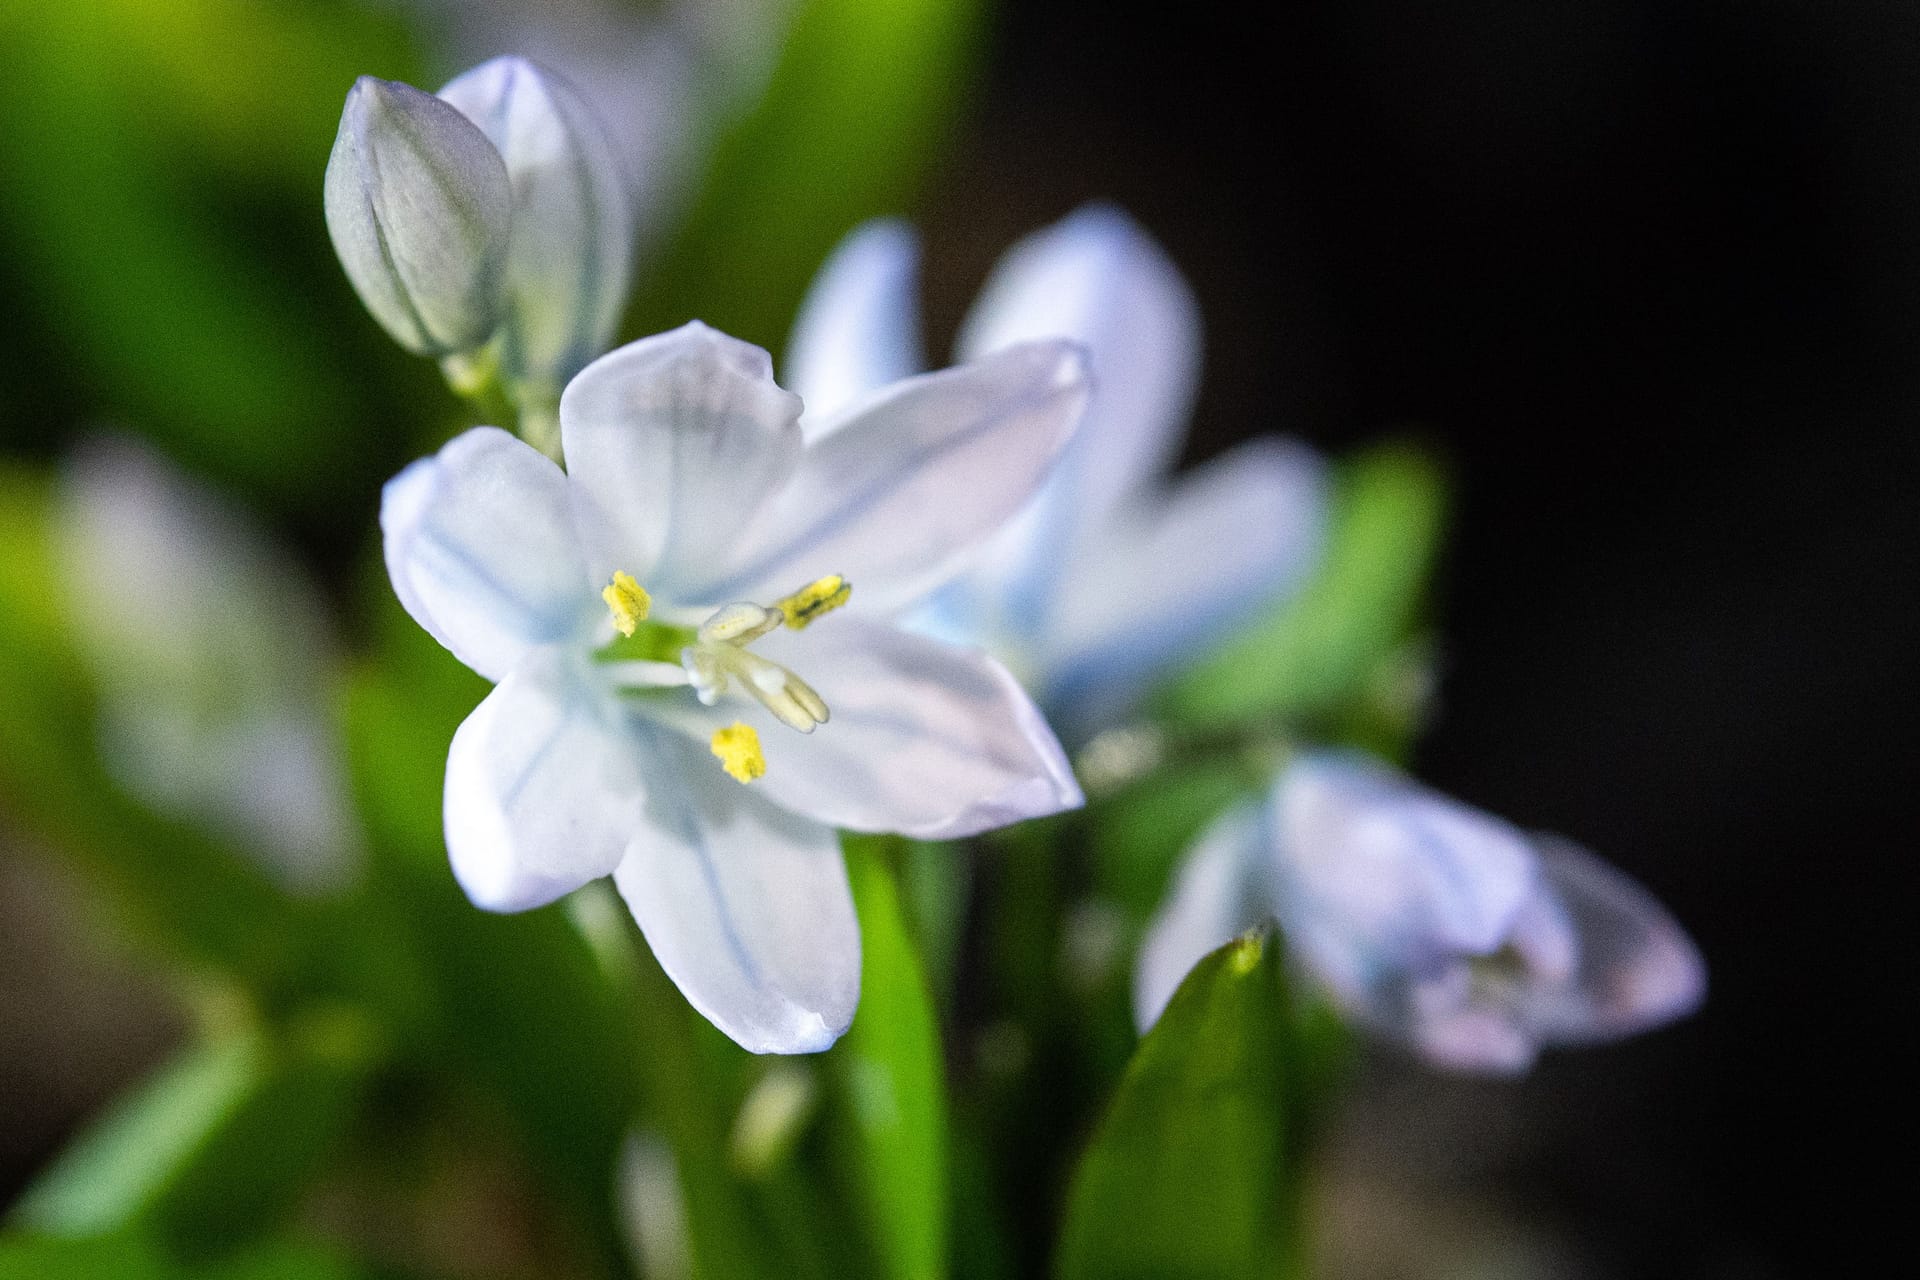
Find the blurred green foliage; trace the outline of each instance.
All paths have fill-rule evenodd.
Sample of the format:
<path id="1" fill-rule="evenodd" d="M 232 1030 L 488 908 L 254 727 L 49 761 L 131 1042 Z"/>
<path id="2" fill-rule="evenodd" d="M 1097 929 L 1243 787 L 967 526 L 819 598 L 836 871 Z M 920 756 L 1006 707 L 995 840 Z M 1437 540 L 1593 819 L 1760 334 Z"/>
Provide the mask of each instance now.
<path id="1" fill-rule="evenodd" d="M 250 1238 L 281 1220 L 320 1164 L 337 1150 L 382 1051 L 373 1029 L 362 1016 L 348 1009 L 314 1009 L 275 1033 L 254 1025 L 218 1033 L 189 1048 L 103 1116 L 44 1173 L 14 1212 L 22 1226 L 50 1235 L 86 1237 L 132 1228 L 165 1240 L 187 1255 L 215 1254 L 227 1241 Z"/>
<path id="2" fill-rule="evenodd" d="M 393 420 L 407 372 L 358 312 L 332 261 L 319 206 L 320 177 L 345 90 L 364 71 L 405 76 L 418 65 L 395 12 L 335 0 L 277 6 L 234 0 L 89 0 L 73 5 L 17 6 L 0 25 L 0 117 L 0 224 L 20 309 L 41 326 L 80 402 L 49 406 L 35 384 L 45 369 L 8 367 L 13 404 L 133 423 L 195 467 L 278 504 L 311 511 L 370 478 L 364 451 Z M 7 434 L 40 444 L 50 423 L 15 418 Z"/>
<path id="3" fill-rule="evenodd" d="M 986 8 L 984 0 L 800 0 L 781 58 L 759 103 L 724 134 L 686 224 L 663 252 L 656 278 L 642 283 L 629 323 L 630 334 L 657 332 L 697 317 L 770 350 L 779 350 L 812 274 L 846 233 L 865 218 L 903 210 L 946 133 L 974 58 Z"/>
<path id="4" fill-rule="evenodd" d="M 1364 699 L 1395 651 L 1406 643 L 1420 617 L 1444 529 L 1446 487 L 1443 474 L 1430 456 L 1410 445 L 1392 444 L 1365 451 L 1341 463 L 1327 542 L 1318 566 L 1298 596 L 1279 606 L 1173 681 L 1160 706 L 1174 724 L 1205 729 L 1258 719 L 1275 719 L 1296 727 L 1332 717 Z"/>
<path id="5" fill-rule="evenodd" d="M 363 1268 L 331 1254 L 305 1245 L 285 1244 L 265 1245 L 217 1263 L 180 1263 L 159 1247 L 138 1238 L 121 1237 L 81 1240 L 16 1237 L 0 1240 L 0 1280 L 168 1280 L 373 1280 L 385 1274 Z"/>

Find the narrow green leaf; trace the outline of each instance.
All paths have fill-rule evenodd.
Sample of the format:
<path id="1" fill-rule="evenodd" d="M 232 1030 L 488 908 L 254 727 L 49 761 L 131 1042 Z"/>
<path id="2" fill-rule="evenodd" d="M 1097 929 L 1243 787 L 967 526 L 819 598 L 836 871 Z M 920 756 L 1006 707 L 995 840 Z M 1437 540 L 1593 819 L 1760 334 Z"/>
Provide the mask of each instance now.
<path id="1" fill-rule="evenodd" d="M 883 1262 L 883 1274 L 898 1280 L 932 1280 L 947 1273 L 947 1119 L 939 1031 L 928 984 L 907 931 L 898 885 L 882 839 L 846 839 L 848 869 L 860 920 L 863 946 L 861 1004 L 851 1028 L 828 1057 L 853 1141 L 846 1146 L 870 1235 Z"/>
<path id="2" fill-rule="evenodd" d="M 17 1237 L 0 1238 L 0 1280 L 98 1280 L 107 1276 L 119 1280 L 182 1280 L 181 1271 L 158 1249 L 149 1242 L 133 1239 L 100 1239 L 78 1240 Z"/>
<path id="3" fill-rule="evenodd" d="M 0 1240 L 0 1280 L 359 1280 L 372 1274 L 326 1252 L 302 1245 L 272 1244 L 215 1263 L 187 1264 L 176 1261 L 153 1243 L 137 1237 L 71 1239 L 12 1236 Z"/>
<path id="4" fill-rule="evenodd" d="M 1273 716 L 1294 720 L 1333 713 L 1364 692 L 1380 668 L 1407 639 L 1416 622 L 1442 535 L 1446 483 L 1437 465 L 1426 455 L 1407 445 L 1389 445 L 1363 452 L 1345 463 L 1339 478 L 1327 548 L 1318 570 L 1299 595 L 1235 637 L 1177 681 L 1162 698 L 1162 709 L 1174 722 L 1205 728 Z"/>
<path id="5" fill-rule="evenodd" d="M 319 1171 L 353 1118 L 378 1053 L 365 1020 L 341 1011 L 307 1014 L 282 1033 L 249 1027 L 194 1046 L 162 1069 L 93 1124 L 30 1188 L 15 1211 L 18 1223 L 55 1237 L 104 1235 L 136 1227 L 189 1250 L 202 1251 L 248 1239 L 275 1225 Z"/>
<path id="6" fill-rule="evenodd" d="M 759 103 L 723 136 L 694 211 L 658 263 L 653 279 L 631 314 L 643 333 L 701 318 L 737 336 L 778 350 L 810 277 L 841 237 L 862 219 L 902 209 L 934 155 L 976 46 L 983 0 L 802 0 L 779 60 Z"/>
<path id="7" fill-rule="evenodd" d="M 1056 1261 L 1061 1280 L 1247 1280 L 1285 1275 L 1299 1244 L 1293 1238 L 1295 1181 L 1288 1166 L 1295 1152 L 1286 1098 L 1293 1087 L 1289 1001 L 1279 940 L 1269 931 L 1236 939 L 1198 964 L 1137 1051 L 1074 1178 Z"/>

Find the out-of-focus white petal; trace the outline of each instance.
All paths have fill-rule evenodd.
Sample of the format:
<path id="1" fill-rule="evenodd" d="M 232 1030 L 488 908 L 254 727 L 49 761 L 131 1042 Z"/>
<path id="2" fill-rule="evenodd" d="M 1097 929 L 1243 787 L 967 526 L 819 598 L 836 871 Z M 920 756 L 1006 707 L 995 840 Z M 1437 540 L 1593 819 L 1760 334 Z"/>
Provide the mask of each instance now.
<path id="1" fill-rule="evenodd" d="M 99 685 L 101 750 L 120 783 L 162 812 L 204 823 L 258 855 L 281 884 L 294 891 L 323 892 L 344 886 L 356 872 L 360 841 L 349 802 L 341 755 L 324 700 L 333 637 L 316 586 L 241 511 L 132 440 L 101 439 L 79 448 L 61 477 L 56 530 L 74 633 Z"/>
<path id="2" fill-rule="evenodd" d="M 919 333 L 917 287 L 918 243 L 910 226 L 896 219 L 877 219 L 855 229 L 839 245 L 815 277 L 796 319 L 786 354 L 786 385 L 802 397 L 807 409 L 801 425 L 809 439 L 816 439 L 823 423 L 845 424 L 845 419 L 832 416 L 869 392 L 923 371 L 925 364 Z"/>
<path id="3" fill-rule="evenodd" d="M 1537 883 L 1536 865 L 1527 836 L 1503 821 L 1428 790 L 1383 765 L 1356 754 L 1317 752 L 1297 757 L 1277 782 L 1277 897 L 1283 927 L 1321 977 L 1347 999 L 1363 999 L 1382 975 L 1416 970 L 1450 953 L 1491 954 L 1506 941 L 1516 917 Z"/>
<path id="4" fill-rule="evenodd" d="M 712 729 L 740 718 L 758 725 L 767 774 L 749 785 L 774 802 L 830 826 L 932 839 L 956 838 L 1079 806 L 1083 798 L 1057 740 L 1027 696 L 999 663 L 977 650 L 951 646 L 849 613 L 833 615 L 801 633 L 775 633 L 756 643 L 757 652 L 797 670 L 826 702 L 831 719 L 808 735 L 797 734 L 743 696 L 680 719 L 687 732 L 703 741 Z"/>
<path id="5" fill-rule="evenodd" d="M 327 226 L 341 263 L 367 309 L 398 343 L 417 354 L 442 355 L 468 350 L 485 342 L 498 323 L 512 207 L 507 171 L 498 152 L 481 131 L 449 104 L 404 84 L 362 77 L 349 93 L 325 176 L 324 201 Z"/>
<path id="6" fill-rule="evenodd" d="M 1696 946 L 1669 912 L 1646 889 L 1601 859 L 1567 841 L 1545 837 L 1538 845 L 1546 885 L 1566 917 L 1575 945 L 1570 967 L 1531 988 L 1524 1013 L 1529 1024 L 1549 1043 L 1576 1044 L 1615 1039 L 1655 1027 L 1693 1012 L 1705 998 L 1707 968 Z"/>
<path id="7" fill-rule="evenodd" d="M 500 331 L 501 359 L 512 380 L 538 379 L 553 396 L 575 372 L 610 344 L 626 299 L 631 272 L 634 232 L 619 162 L 602 124 L 571 84 L 547 69 L 520 57 L 500 57 L 481 64 L 444 86 L 438 97 L 452 104 L 487 136 L 502 157 L 512 187 L 513 219 L 506 260 L 506 306 Z"/>
<path id="8" fill-rule="evenodd" d="M 1142 1034 L 1154 1024 L 1187 974 L 1200 959 L 1272 914 L 1271 905 L 1259 888 L 1263 878 L 1263 863 L 1269 858 L 1272 833 L 1265 805 L 1247 802 L 1223 814 L 1201 835 L 1176 869 L 1174 882 L 1149 925 L 1139 953 L 1134 982 L 1134 1013 Z"/>
<path id="9" fill-rule="evenodd" d="M 646 824 L 631 841 L 614 879 L 660 964 L 695 1008 L 743 1047 L 755 1053 L 804 1053 L 825 1050 L 850 1024 L 859 995 L 861 939 L 836 834 L 829 828 L 778 808 L 754 790 L 725 776 L 703 750 L 662 729 L 656 747 L 679 773 L 656 791 L 647 804 Z"/>
<path id="10" fill-rule="evenodd" d="M 1431 1065 L 1450 1071 L 1499 1076 L 1519 1075 L 1531 1067 L 1538 1056 L 1540 1042 L 1516 1016 L 1510 1002 L 1486 997 L 1467 962 L 1455 961 L 1436 974 L 1413 984 L 1402 1001 L 1376 1001 L 1366 1009 L 1365 1017 L 1374 1032 L 1406 1046 Z"/>
<path id="11" fill-rule="evenodd" d="M 498 682 L 530 648 L 575 636 L 597 613 L 598 598 L 586 573 L 570 516 L 567 479 L 556 465 L 530 446 L 497 428 L 480 426 L 461 434 L 434 456 L 411 464 L 388 483 L 383 491 L 381 517 L 386 563 L 399 599 L 418 623 L 476 672 Z"/>
<path id="12" fill-rule="evenodd" d="M 590 364 L 567 385 L 560 409 L 563 450 L 573 487 L 580 532 L 595 580 L 608 580 L 617 569 L 635 575 L 658 598 L 686 602 L 690 584 L 703 584 L 799 463 L 801 401 L 773 383 L 771 360 L 764 351 L 697 323 L 628 344 Z"/>
<path id="13" fill-rule="evenodd" d="M 1087 393 L 1086 363 L 1074 345 L 1052 341 L 1012 348 L 967 365 L 895 383 L 844 411 L 845 423 L 824 423 L 820 441 L 808 448 L 800 468 L 723 577 L 708 584 L 704 595 L 713 601 L 778 596 L 826 573 L 842 574 L 853 584 L 855 608 L 888 612 L 924 595 L 960 569 L 966 555 L 1024 505 L 1044 479 L 1079 418 Z"/>
<path id="14" fill-rule="evenodd" d="M 1016 343 L 1048 338 L 1072 338 L 1087 347 L 1096 390 L 1079 433 L 1047 494 L 1060 507 L 1054 547 L 1078 540 L 1075 531 L 1099 524 L 1109 510 L 1166 467 L 1176 453 L 1196 388 L 1201 348 L 1198 308 L 1183 278 L 1156 243 L 1125 214 L 1110 205 L 1090 205 L 1015 244 L 994 270 L 962 329 L 957 353 L 965 361 Z"/>
<path id="15" fill-rule="evenodd" d="M 545 904 L 614 869 L 641 825 L 652 784 L 643 751 L 616 704 L 592 679 L 579 655 L 556 648 L 531 652 L 460 725 L 450 746 L 444 796 L 445 835 L 455 877 L 475 905 L 494 911 L 517 911 Z M 677 785 L 671 776 L 659 785 Z"/>
<path id="16" fill-rule="evenodd" d="M 1088 547 L 1062 579 L 1050 629 L 1041 638 L 1042 701 L 1078 735 L 1126 713 L 1147 684 L 1172 662 L 1202 652 L 1247 618 L 1296 590 L 1317 558 L 1323 540 L 1327 501 L 1326 467 L 1316 452 L 1298 442 L 1264 439 L 1247 443 L 1184 476 L 1166 496 L 1142 495 Z"/>

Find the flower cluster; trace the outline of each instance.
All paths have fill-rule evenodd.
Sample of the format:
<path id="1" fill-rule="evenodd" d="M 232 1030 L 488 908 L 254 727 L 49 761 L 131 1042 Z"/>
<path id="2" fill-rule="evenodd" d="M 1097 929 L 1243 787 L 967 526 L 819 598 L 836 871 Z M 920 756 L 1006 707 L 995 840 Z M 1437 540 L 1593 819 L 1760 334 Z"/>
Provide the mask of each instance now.
<path id="1" fill-rule="evenodd" d="M 1192 292 L 1160 248 L 1119 210 L 1093 205 L 1017 244 L 998 265 L 962 327 L 954 369 L 923 374 L 912 232 L 889 220 L 855 230 L 821 271 L 795 323 L 784 390 L 766 353 L 695 323 L 588 360 L 609 342 L 627 282 L 632 234 L 612 153 L 586 105 L 561 80 L 521 59 L 497 59 L 459 77 L 437 95 L 366 78 L 350 94 L 327 178 L 328 222 L 347 272 L 375 317 L 409 350 L 445 358 L 454 381 L 497 375 L 510 393 L 522 436 L 474 428 L 390 482 L 381 508 L 388 570 L 406 610 L 462 661 L 497 684 L 452 740 L 444 825 L 456 879 L 480 907 L 528 909 L 610 873 L 667 973 L 709 1018 L 750 1050 L 791 1053 L 825 1048 L 850 1024 L 861 952 L 836 829 L 945 840 L 1078 806 L 1082 796 L 1051 725 L 1077 746 L 1141 713 L 1149 688 L 1289 597 L 1311 574 L 1327 532 L 1330 484 L 1320 456 L 1298 442 L 1261 437 L 1169 482 L 1199 374 L 1200 330 Z M 1590 856 L 1432 795 L 1376 763 L 1296 750 L 1265 801 L 1228 812 L 1192 849 L 1142 949 L 1136 1004 L 1149 1026 L 1193 962 L 1253 923 L 1277 917 L 1301 963 L 1355 1019 L 1446 1067 L 1504 1072 L 1524 1068 L 1541 1044 L 1608 1038 L 1678 1016 L 1700 1000 L 1703 968 L 1683 933 L 1647 895 Z"/>

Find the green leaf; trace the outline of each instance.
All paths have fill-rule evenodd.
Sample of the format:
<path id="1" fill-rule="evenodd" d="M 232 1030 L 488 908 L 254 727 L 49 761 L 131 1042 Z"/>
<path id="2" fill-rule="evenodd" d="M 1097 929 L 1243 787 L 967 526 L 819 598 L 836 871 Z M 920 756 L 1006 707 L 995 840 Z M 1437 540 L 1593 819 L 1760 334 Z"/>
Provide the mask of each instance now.
<path id="1" fill-rule="evenodd" d="M 901 210 L 934 156 L 974 53 L 984 0 L 802 0 L 767 88 L 756 106 L 722 137 L 701 195 L 681 232 L 661 256 L 652 282 L 630 314 L 644 333 L 700 318 L 744 339 L 778 350 L 810 277 L 841 237 L 867 217 Z"/>
<path id="2" fill-rule="evenodd" d="M 863 935 L 861 1003 L 853 1025 L 828 1057 L 852 1140 L 846 1147 L 869 1234 L 883 1263 L 883 1274 L 898 1280 L 933 1280 L 947 1271 L 947 1118 L 939 1030 L 927 981 L 907 931 L 899 890 L 883 839 L 851 837 L 845 840 L 848 868 Z"/>
<path id="3" fill-rule="evenodd" d="M 1261 781 L 1233 759 L 1201 759 L 1188 763 L 1175 763 L 1124 789 L 1090 803 L 1087 814 L 1097 855 L 1089 861 L 1100 895 L 1118 905 L 1136 923 L 1145 923 L 1163 898 L 1174 866 L 1199 833 L 1217 816 Z"/>
<path id="4" fill-rule="evenodd" d="M 365 1019 L 340 1011 L 310 1013 L 278 1035 L 257 1027 L 239 1030 L 190 1048 L 119 1102 L 80 1136 L 30 1188 L 16 1209 L 17 1223 L 54 1236 L 102 1236 L 135 1227 L 190 1251 L 205 1251 L 249 1238 L 278 1223 L 321 1168 L 351 1122 L 379 1055 Z"/>
<path id="5" fill-rule="evenodd" d="M 1074 1177 L 1056 1261 L 1061 1280 L 1242 1280 L 1289 1275 L 1299 1247 L 1296 1237 L 1296 1139 L 1286 1098 L 1296 1086 L 1290 1002 L 1278 939 L 1270 932 L 1245 935 L 1205 958 L 1188 977 L 1137 1051 Z"/>
<path id="6" fill-rule="evenodd" d="M 358 1280 L 371 1274 L 323 1251 L 304 1246 L 281 1244 L 264 1246 L 215 1263 L 192 1265 L 176 1261 L 150 1241 L 135 1237 L 66 1239 L 15 1236 L 0 1239 L 0 1280 Z"/>
<path id="7" fill-rule="evenodd" d="M 1264 718 L 1302 719 L 1333 714 L 1366 692 L 1385 662 L 1404 644 L 1416 622 L 1443 531 L 1445 480 L 1433 460 L 1408 445 L 1388 445 L 1364 452 L 1345 463 L 1338 482 L 1327 548 L 1317 572 L 1298 595 L 1237 636 L 1170 686 L 1160 705 L 1169 719 L 1188 726 L 1211 727 Z"/>

